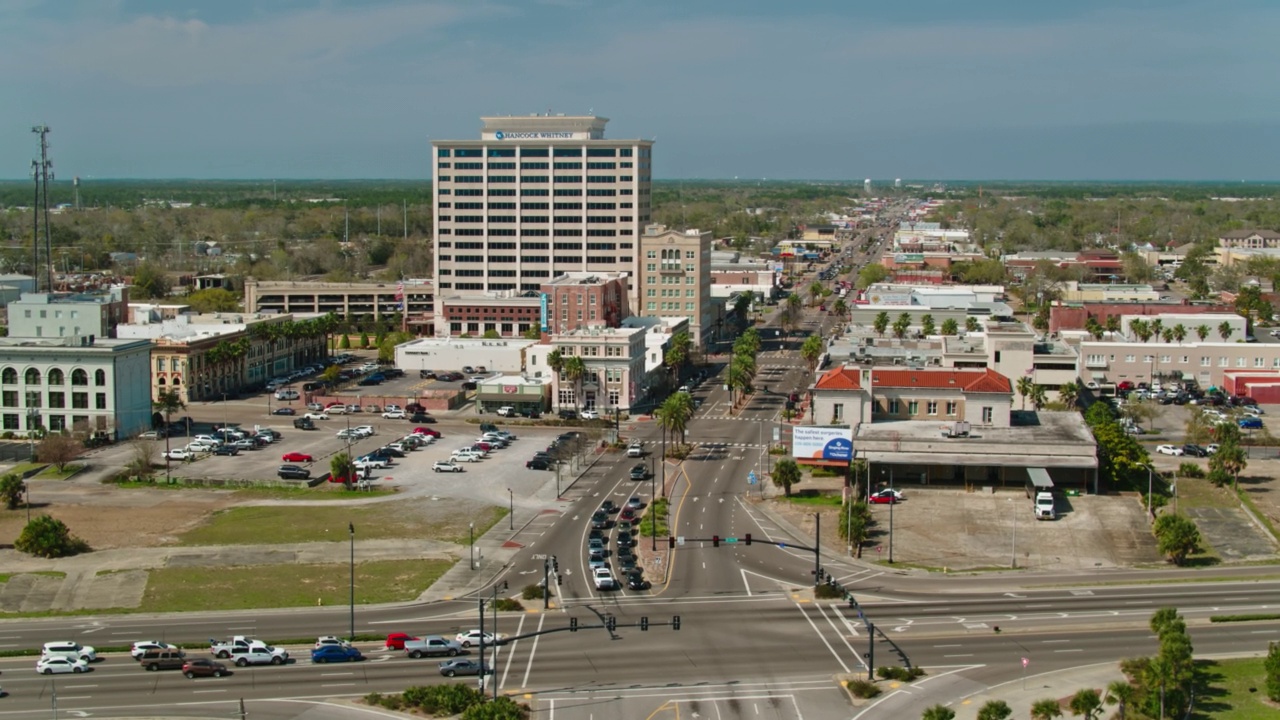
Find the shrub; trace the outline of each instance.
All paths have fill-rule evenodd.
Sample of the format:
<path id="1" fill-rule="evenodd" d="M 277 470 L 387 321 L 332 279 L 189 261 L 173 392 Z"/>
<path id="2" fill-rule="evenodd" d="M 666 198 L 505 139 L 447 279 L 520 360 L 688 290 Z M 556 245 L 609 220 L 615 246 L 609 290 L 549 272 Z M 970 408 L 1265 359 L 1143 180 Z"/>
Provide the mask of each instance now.
<path id="1" fill-rule="evenodd" d="M 462 713 L 461 720 L 527 720 L 530 716 L 530 709 L 528 705 L 520 704 L 505 696 L 501 696 L 496 699 L 486 703 L 473 705 Z"/>
<path id="2" fill-rule="evenodd" d="M 522 599 L 527 600 L 538 600 L 543 598 L 543 587 L 537 584 L 531 584 L 525 586 L 522 591 Z M 552 596 L 554 593 L 549 592 L 548 597 Z"/>
<path id="3" fill-rule="evenodd" d="M 922 676 L 926 673 L 922 668 L 916 667 L 909 668 L 892 666 L 883 666 L 876 669 L 876 675 L 882 679 L 890 679 L 902 682 L 909 682 Z"/>
<path id="4" fill-rule="evenodd" d="M 864 699 L 875 697 L 879 695 L 882 691 L 880 687 L 873 682 L 863 679 L 846 681 L 846 688 L 856 697 Z"/>
<path id="5" fill-rule="evenodd" d="M 484 702 L 484 698 L 477 689 L 458 683 L 430 686 L 415 686 L 407 688 L 401 696 L 405 706 L 420 709 L 428 713 L 450 716 L 459 714 L 471 707 Z"/>
<path id="6" fill-rule="evenodd" d="M 1266 692 L 1269 699 L 1276 702 L 1280 702 L 1280 644 L 1272 642 L 1269 646 L 1268 654 L 1264 662 Z"/>
<path id="7" fill-rule="evenodd" d="M 40 515 L 29 522 L 23 529 L 14 543 L 14 547 L 19 551 L 40 557 L 52 558 L 68 556 L 88 551 L 89 547 L 86 542 L 72 534 L 64 523 L 47 515 Z"/>
<path id="8" fill-rule="evenodd" d="M 1176 474 L 1178 477 L 1199 479 L 1205 477 L 1205 473 L 1203 469 L 1195 463 L 1188 462 L 1184 462 L 1179 465 Z"/>
<path id="9" fill-rule="evenodd" d="M 519 601 L 513 598 L 499 598 L 493 605 L 494 609 L 498 611 L 523 611 L 524 607 Z"/>
<path id="10" fill-rule="evenodd" d="M 823 583 L 816 586 L 814 591 L 816 599 L 843 599 L 844 595 L 843 589 Z"/>
<path id="11" fill-rule="evenodd" d="M 1232 482 L 1232 476 L 1224 470 L 1220 468 L 1215 468 L 1210 470 L 1207 476 L 1208 481 L 1216 487 L 1222 487 Z"/>

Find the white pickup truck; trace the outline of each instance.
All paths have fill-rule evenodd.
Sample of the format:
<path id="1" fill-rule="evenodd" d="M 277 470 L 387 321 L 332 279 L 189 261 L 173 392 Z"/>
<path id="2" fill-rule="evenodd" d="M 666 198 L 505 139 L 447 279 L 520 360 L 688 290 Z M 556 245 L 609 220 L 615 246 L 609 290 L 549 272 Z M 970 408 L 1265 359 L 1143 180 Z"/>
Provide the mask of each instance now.
<path id="1" fill-rule="evenodd" d="M 265 642 L 246 636 L 236 635 L 228 641 L 220 641 L 210 638 L 210 651 L 215 657 L 223 659 L 232 657 L 232 651 L 237 648 L 248 648 L 252 646 L 268 647 Z"/>
<path id="2" fill-rule="evenodd" d="M 250 665 L 280 665 L 286 663 L 289 658 L 288 652 L 281 648 L 277 648 L 260 643 L 255 643 L 248 646 L 235 647 L 231 649 L 230 657 L 236 666 L 243 667 Z"/>

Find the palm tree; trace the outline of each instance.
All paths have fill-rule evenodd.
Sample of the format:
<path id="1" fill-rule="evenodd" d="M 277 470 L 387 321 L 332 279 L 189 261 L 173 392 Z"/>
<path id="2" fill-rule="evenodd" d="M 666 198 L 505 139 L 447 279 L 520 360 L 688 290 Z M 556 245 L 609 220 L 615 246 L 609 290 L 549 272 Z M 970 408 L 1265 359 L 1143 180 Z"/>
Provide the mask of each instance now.
<path id="1" fill-rule="evenodd" d="M 586 375 L 586 369 L 585 362 L 580 356 L 571 356 L 564 359 L 562 363 L 561 377 L 569 382 L 573 385 L 575 390 L 574 394 L 575 410 L 579 410 L 581 394 L 580 382 Z"/>
<path id="2" fill-rule="evenodd" d="M 1114 336 L 1120 329 L 1120 320 L 1119 316 L 1111 315 L 1106 320 L 1104 324 L 1105 329 Z"/>
<path id="3" fill-rule="evenodd" d="M 1159 318 L 1154 318 L 1149 324 L 1150 333 L 1155 336 L 1158 341 L 1161 338 L 1163 333 L 1163 321 Z"/>
<path id="4" fill-rule="evenodd" d="M 812 373 L 817 367 L 819 358 L 823 353 L 824 348 L 822 338 L 816 335 L 812 335 L 804 341 L 801 347 L 800 353 L 805 362 Z"/>
<path id="5" fill-rule="evenodd" d="M 691 343 L 687 332 L 683 331 L 674 335 L 668 343 L 668 348 L 664 356 L 664 362 L 673 380 L 678 379 L 681 369 L 688 360 Z"/>
<path id="6" fill-rule="evenodd" d="M 1034 409 L 1038 411 L 1044 407 L 1047 403 L 1046 391 L 1044 385 L 1035 384 L 1030 392 L 1029 397 L 1033 405 Z"/>
<path id="7" fill-rule="evenodd" d="M 796 462 L 790 458 L 785 458 L 778 461 L 775 465 L 772 474 L 772 482 L 776 485 L 783 488 L 785 497 L 791 497 L 791 490 L 794 485 L 800 483 L 802 478 L 801 472 Z"/>
<path id="8" fill-rule="evenodd" d="M 692 415 L 692 402 L 689 395 L 685 393 L 676 393 L 665 400 L 656 413 L 660 426 L 674 437 L 678 433 L 683 445 L 684 442 L 687 424 Z"/>
<path id="9" fill-rule="evenodd" d="M 181 393 L 177 390 L 167 390 L 159 392 L 152 404 L 153 410 L 163 414 L 165 426 L 165 441 L 166 477 L 170 471 L 170 460 L 169 456 L 170 446 L 169 432 L 168 432 L 171 414 L 185 408 Z"/>
<path id="10" fill-rule="evenodd" d="M 838 298 L 833 305 L 833 310 L 838 319 L 844 320 L 848 314 L 848 306 L 846 302 L 843 298 Z"/>
<path id="11" fill-rule="evenodd" d="M 907 312 L 903 312 L 893 324 L 893 332 L 896 338 L 900 340 L 904 338 L 911 325 L 912 320 L 911 315 Z"/>
<path id="12" fill-rule="evenodd" d="M 784 340 L 800 321 L 802 314 L 802 303 L 799 296 L 793 293 L 787 299 L 782 312 L 779 317 L 779 323 L 784 331 Z"/>
<path id="13" fill-rule="evenodd" d="M 1218 333 L 1224 341 L 1228 340 L 1233 333 L 1233 329 L 1228 321 L 1224 321 L 1218 325 Z"/>
<path id="14" fill-rule="evenodd" d="M 822 295 L 824 291 L 824 288 L 821 282 L 815 281 L 808 287 L 808 293 L 810 297 L 811 304 L 816 305 L 819 299 Z"/>
<path id="15" fill-rule="evenodd" d="M 1161 333 L 1161 336 L 1165 343 L 1171 343 L 1174 338 L 1174 333 L 1172 328 L 1164 328 Z"/>
<path id="16" fill-rule="evenodd" d="M 334 455 L 331 460 L 330 465 L 331 478 L 340 478 L 349 491 L 351 488 L 352 481 L 355 471 L 355 466 L 350 456 L 345 451 Z"/>
<path id="17" fill-rule="evenodd" d="M 1022 396 L 1022 409 L 1025 410 L 1027 397 L 1032 393 L 1035 384 L 1029 376 L 1024 375 L 1017 380 L 1015 384 L 1015 388 L 1018 394 Z"/>
<path id="18" fill-rule="evenodd" d="M 1200 324 L 1195 330 L 1196 335 L 1201 342 L 1205 341 L 1207 337 L 1211 332 L 1210 327 L 1206 324 Z"/>
<path id="19" fill-rule="evenodd" d="M 1106 690 L 1105 703 L 1117 706 L 1120 720 L 1125 720 L 1127 708 L 1135 702 L 1137 695 L 1137 689 L 1128 682 L 1123 680 L 1118 680 L 1110 683 Z"/>
<path id="20" fill-rule="evenodd" d="M 882 311 L 878 313 L 873 322 L 873 326 L 879 337 L 883 337 L 890 324 L 890 317 L 887 311 Z"/>
<path id="21" fill-rule="evenodd" d="M 1030 711 L 1031 718 L 1034 720 L 1050 720 L 1061 717 L 1063 714 L 1061 707 L 1058 701 L 1054 699 L 1043 699 L 1033 702 Z"/>
<path id="22" fill-rule="evenodd" d="M 1172 336 L 1180 345 L 1187 335 L 1187 329 L 1183 324 L 1179 323 L 1172 328 Z"/>
<path id="23" fill-rule="evenodd" d="M 564 357 L 561 350 L 557 349 L 550 352 L 546 357 L 547 366 L 558 375 L 562 371 L 565 357 Z"/>
<path id="24" fill-rule="evenodd" d="M 1082 716 L 1087 720 L 1093 720 L 1102 707 L 1102 702 L 1098 692 L 1091 688 L 1079 689 L 1068 703 L 1073 716 Z"/>
<path id="25" fill-rule="evenodd" d="M 972 316 L 967 316 L 965 322 L 965 326 L 966 332 L 977 332 L 980 326 L 978 320 Z"/>
<path id="26" fill-rule="evenodd" d="M 958 334 L 958 324 L 954 318 L 949 318 L 944 320 L 941 326 L 941 334 L 944 336 L 954 336 Z"/>
<path id="27" fill-rule="evenodd" d="M 1139 318 L 1135 318 L 1130 321 L 1129 326 L 1130 333 L 1136 338 L 1141 339 L 1145 342 L 1144 334 L 1150 335 L 1147 330 L 1147 323 L 1143 320 Z"/>
<path id="28" fill-rule="evenodd" d="M 1079 383 L 1069 382 L 1060 386 L 1059 391 L 1059 401 L 1069 408 L 1073 408 L 1079 399 L 1080 389 Z"/>
<path id="29" fill-rule="evenodd" d="M 936 330 L 935 320 L 932 314 L 927 313 L 921 317 L 921 334 L 927 337 L 935 334 Z"/>
<path id="30" fill-rule="evenodd" d="M 955 716 L 955 712 L 949 708 L 939 704 L 926 709 L 921 716 L 921 720 L 954 720 Z"/>

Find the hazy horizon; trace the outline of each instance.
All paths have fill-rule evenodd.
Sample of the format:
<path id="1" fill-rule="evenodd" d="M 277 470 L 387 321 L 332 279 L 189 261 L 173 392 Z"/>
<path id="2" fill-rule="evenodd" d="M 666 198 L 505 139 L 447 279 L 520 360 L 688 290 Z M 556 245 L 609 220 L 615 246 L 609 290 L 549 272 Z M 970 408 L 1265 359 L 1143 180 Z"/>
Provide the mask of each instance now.
<path id="1" fill-rule="evenodd" d="M 165 179 L 428 180 L 431 139 L 479 139 L 480 115 L 592 112 L 610 118 L 606 137 L 655 139 L 654 179 L 747 179 L 852 182 L 866 178 L 991 178 L 990 182 L 1268 182 L 1280 144 L 1280 99 L 1259 89 L 1274 85 L 1280 5 L 1259 0 L 1214 4 L 1188 0 L 1082 0 L 1072 3 L 921 0 L 910 5 L 824 0 L 785 5 L 767 1 L 511 0 L 490 2 L 383 0 L 281 0 L 268 4 L 234 0 L 5 0 L 0 3 L 0 64 L 33 70 L 0 78 L 0 177 L 22 180 L 39 150 L 30 126 L 47 123 L 58 178 Z"/>

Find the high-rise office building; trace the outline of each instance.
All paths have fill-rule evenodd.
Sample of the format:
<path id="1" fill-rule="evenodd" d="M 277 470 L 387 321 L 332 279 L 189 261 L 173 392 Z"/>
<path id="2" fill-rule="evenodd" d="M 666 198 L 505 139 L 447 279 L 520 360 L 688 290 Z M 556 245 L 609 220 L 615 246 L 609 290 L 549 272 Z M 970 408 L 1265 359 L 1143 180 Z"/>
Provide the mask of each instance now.
<path id="1" fill-rule="evenodd" d="M 628 274 L 630 307 L 638 307 L 636 276 L 639 268 L 638 238 L 651 216 L 651 141 L 604 139 L 607 118 L 592 116 L 535 115 L 483 118 L 480 140 L 433 140 L 434 218 L 436 297 L 473 294 L 497 297 L 540 291 L 543 284 L 566 272 L 622 272 Z"/>

